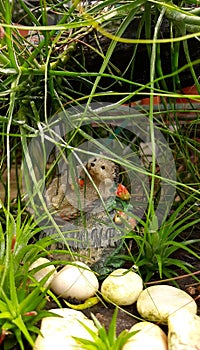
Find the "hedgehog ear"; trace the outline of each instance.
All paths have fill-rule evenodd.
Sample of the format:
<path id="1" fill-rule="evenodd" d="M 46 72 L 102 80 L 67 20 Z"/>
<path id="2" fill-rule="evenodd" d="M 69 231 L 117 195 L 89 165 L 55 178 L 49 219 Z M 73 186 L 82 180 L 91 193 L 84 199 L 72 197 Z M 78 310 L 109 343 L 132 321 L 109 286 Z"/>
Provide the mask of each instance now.
<path id="1" fill-rule="evenodd" d="M 94 157 L 89 159 L 88 158 L 87 164 L 86 162 L 85 168 L 88 169 L 89 165 L 92 166 L 94 166 L 96 164 L 94 164 L 97 160 L 96 157 Z M 93 165 L 91 164 L 93 163 Z"/>

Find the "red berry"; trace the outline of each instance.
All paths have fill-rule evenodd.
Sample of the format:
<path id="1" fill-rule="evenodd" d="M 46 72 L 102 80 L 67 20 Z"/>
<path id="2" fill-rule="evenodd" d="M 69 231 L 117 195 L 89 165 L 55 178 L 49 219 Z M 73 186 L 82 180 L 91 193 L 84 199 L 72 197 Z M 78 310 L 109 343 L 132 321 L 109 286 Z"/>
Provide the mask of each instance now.
<path id="1" fill-rule="evenodd" d="M 130 194 L 126 187 L 124 185 L 120 184 L 118 184 L 116 195 L 118 197 L 123 200 L 129 200 L 130 198 Z"/>
<path id="2" fill-rule="evenodd" d="M 81 179 L 81 177 L 78 181 L 80 187 L 83 187 L 84 185 L 84 179 Z"/>

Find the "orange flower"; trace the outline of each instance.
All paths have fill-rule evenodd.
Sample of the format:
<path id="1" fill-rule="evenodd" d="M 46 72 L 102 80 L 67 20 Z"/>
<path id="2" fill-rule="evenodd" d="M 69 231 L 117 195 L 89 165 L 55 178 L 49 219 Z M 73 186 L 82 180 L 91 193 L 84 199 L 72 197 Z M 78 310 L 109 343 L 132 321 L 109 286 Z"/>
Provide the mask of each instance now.
<path id="1" fill-rule="evenodd" d="M 116 195 L 118 197 L 122 200 L 129 200 L 130 198 L 130 194 L 126 187 L 124 185 L 120 184 L 118 184 Z"/>

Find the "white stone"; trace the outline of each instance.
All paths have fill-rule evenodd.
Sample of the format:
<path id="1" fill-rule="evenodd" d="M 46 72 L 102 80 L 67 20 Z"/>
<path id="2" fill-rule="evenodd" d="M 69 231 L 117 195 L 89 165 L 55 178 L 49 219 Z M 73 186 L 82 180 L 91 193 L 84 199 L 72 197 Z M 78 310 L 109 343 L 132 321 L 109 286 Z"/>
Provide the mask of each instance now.
<path id="1" fill-rule="evenodd" d="M 49 263 L 50 265 L 42 268 L 36 272 L 34 273 L 33 277 L 39 282 L 46 276 L 49 274 L 50 274 L 49 278 L 47 280 L 44 284 L 44 287 L 48 287 L 57 273 L 55 266 L 52 264 L 50 264 L 51 263 L 49 259 L 41 257 L 34 261 L 29 268 L 29 271 L 40 266 L 44 264 Z"/>
<path id="2" fill-rule="evenodd" d="M 200 349 L 200 317 L 183 308 L 170 315 L 168 318 L 168 330 L 169 328 L 168 337 L 169 350 L 196 350 Z"/>
<path id="3" fill-rule="evenodd" d="M 197 313 L 197 307 L 196 303 L 191 296 L 182 290 L 172 286 L 166 285 L 157 285 L 149 287 L 142 291 L 137 301 L 137 309 L 139 313 L 144 319 L 155 322 L 163 323 L 167 323 L 168 316 L 180 309 L 184 308 L 188 310 L 194 314 Z"/>
<path id="4" fill-rule="evenodd" d="M 131 327 L 131 328 L 129 332 L 139 331 L 131 337 L 123 347 L 122 350 L 167 350 L 168 348 L 167 341 L 167 337 L 163 330 L 158 326 L 150 322 L 140 322 Z"/>
<path id="5" fill-rule="evenodd" d="M 52 282 L 50 287 L 53 292 L 59 296 L 66 298 L 75 298 L 78 300 L 85 300 L 95 295 L 99 287 L 98 279 L 92 270 L 85 264 L 81 262 L 74 262 L 73 265 L 70 264 L 61 269 L 54 278 Z"/>
<path id="6" fill-rule="evenodd" d="M 103 282 L 101 288 L 101 292 L 103 297 L 106 301 L 111 302 L 118 305 L 130 305 L 134 303 L 143 289 L 143 282 L 140 276 L 136 273 L 127 269 L 121 269 L 114 270 Z"/>
<path id="7" fill-rule="evenodd" d="M 97 333 L 97 329 L 94 325 L 93 321 L 89 319 L 80 311 L 65 308 L 61 309 L 54 309 L 48 310 L 62 317 L 51 317 L 53 316 L 43 318 L 41 325 L 41 335 L 38 335 L 34 345 L 33 350 L 53 350 L 57 349 L 62 350 L 82 350 L 83 348 L 78 341 L 77 341 L 72 337 L 78 337 L 90 340 L 93 340 L 89 333 L 80 322 L 81 322 L 89 328 L 94 332 Z"/>

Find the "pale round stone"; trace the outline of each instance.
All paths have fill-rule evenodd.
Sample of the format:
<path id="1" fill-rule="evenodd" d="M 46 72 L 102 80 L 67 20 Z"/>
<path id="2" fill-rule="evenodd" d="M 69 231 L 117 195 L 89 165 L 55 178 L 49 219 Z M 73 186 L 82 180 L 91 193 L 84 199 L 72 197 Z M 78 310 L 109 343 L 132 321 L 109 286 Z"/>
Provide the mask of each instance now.
<path id="1" fill-rule="evenodd" d="M 51 264 L 51 265 L 42 268 L 33 274 L 34 278 L 39 282 L 47 275 L 50 274 L 49 278 L 47 280 L 44 285 L 44 287 L 48 287 L 57 273 L 55 266 Z M 40 257 L 30 265 L 29 270 L 29 271 L 42 265 L 48 263 L 50 264 L 51 263 L 49 259 L 41 257 Z"/>
<path id="2" fill-rule="evenodd" d="M 95 295 L 99 287 L 98 279 L 94 273 L 87 265 L 82 262 L 74 262 L 73 265 L 67 265 L 59 271 L 53 280 L 50 287 L 55 294 L 64 298 L 75 298 L 78 300 L 85 300 Z"/>
<path id="3" fill-rule="evenodd" d="M 174 313 L 168 317 L 168 342 L 169 350 L 199 349 L 200 341 L 200 317 L 192 313 L 185 308 L 182 308 Z"/>
<path id="4" fill-rule="evenodd" d="M 180 309 L 184 308 L 188 310 L 194 314 L 197 313 L 197 305 L 193 298 L 185 292 L 175 287 L 167 285 L 158 285 L 149 287 L 142 291 L 137 301 L 137 309 L 139 313 L 144 319 L 155 322 L 163 323 L 167 323 L 168 316 Z"/>
<path id="5" fill-rule="evenodd" d="M 87 330 L 81 323 L 82 322 L 83 324 L 97 334 L 97 329 L 94 325 L 93 321 L 89 319 L 80 311 L 64 308 L 62 309 L 52 309 L 48 312 L 54 312 L 55 316 L 46 317 L 42 319 L 40 331 L 41 331 L 41 335 L 38 335 L 34 345 L 33 350 L 53 350 L 57 349 L 62 350 L 82 350 L 83 348 L 76 339 L 72 337 L 78 337 L 89 340 L 92 340 L 92 337 Z M 63 317 L 56 317 L 56 313 L 58 315 Z"/>
<path id="6" fill-rule="evenodd" d="M 167 341 L 167 337 L 163 330 L 158 326 L 150 322 L 140 322 L 136 324 L 128 331 L 130 332 L 139 331 L 131 337 L 129 339 L 125 345 L 123 346 L 122 350 L 141 350 L 145 349 L 152 350 L 167 350 L 168 348 Z"/>
<path id="7" fill-rule="evenodd" d="M 114 270 L 103 282 L 101 288 L 101 292 L 103 297 L 106 301 L 111 302 L 118 305 L 130 305 L 134 303 L 143 289 L 143 282 L 140 276 L 136 273 L 127 269 L 121 269 Z"/>

